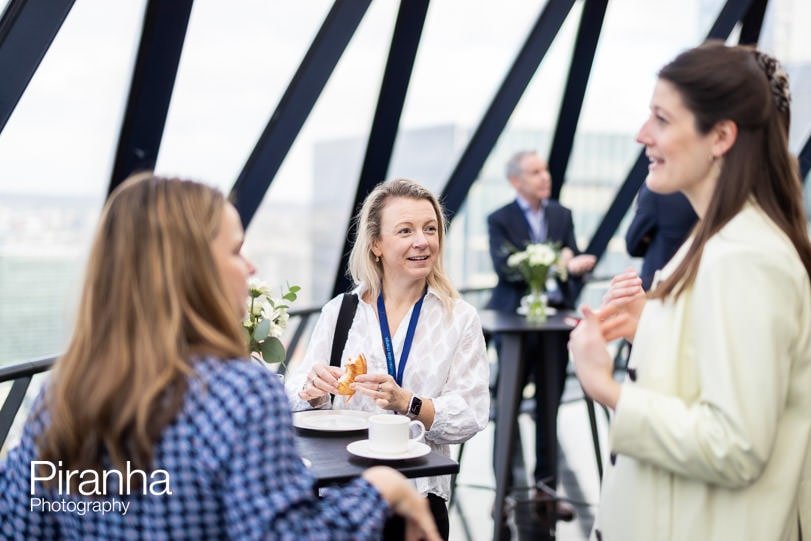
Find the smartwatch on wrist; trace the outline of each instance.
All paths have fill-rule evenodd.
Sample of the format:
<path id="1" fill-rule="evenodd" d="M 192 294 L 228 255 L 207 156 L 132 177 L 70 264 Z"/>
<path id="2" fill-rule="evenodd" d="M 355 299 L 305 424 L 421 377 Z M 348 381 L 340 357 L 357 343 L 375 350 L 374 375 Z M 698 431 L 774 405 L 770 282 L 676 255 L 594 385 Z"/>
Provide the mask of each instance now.
<path id="1" fill-rule="evenodd" d="M 415 419 L 419 416 L 422 406 L 422 400 L 418 397 L 416 395 L 412 395 L 410 402 L 406 411 L 406 415 L 411 419 Z"/>

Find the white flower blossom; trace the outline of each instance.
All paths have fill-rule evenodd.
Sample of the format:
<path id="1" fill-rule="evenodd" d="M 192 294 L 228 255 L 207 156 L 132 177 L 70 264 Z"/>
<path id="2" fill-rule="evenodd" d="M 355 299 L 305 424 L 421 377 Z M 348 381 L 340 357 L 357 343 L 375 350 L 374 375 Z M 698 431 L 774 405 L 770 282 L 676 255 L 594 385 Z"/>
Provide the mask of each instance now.
<path id="1" fill-rule="evenodd" d="M 248 300 L 250 315 L 256 317 L 260 316 L 264 314 L 267 308 L 268 304 L 267 300 L 262 296 L 261 296 Z"/>
<path id="2" fill-rule="evenodd" d="M 508 266 L 513 267 L 518 267 L 522 263 L 528 259 L 528 254 L 525 252 L 516 252 L 509 256 L 507 262 Z"/>
<path id="3" fill-rule="evenodd" d="M 267 297 L 271 297 L 271 291 L 269 286 L 264 282 L 258 279 L 254 278 L 250 278 L 248 282 L 249 291 L 250 297 L 258 297 L 263 295 Z"/>

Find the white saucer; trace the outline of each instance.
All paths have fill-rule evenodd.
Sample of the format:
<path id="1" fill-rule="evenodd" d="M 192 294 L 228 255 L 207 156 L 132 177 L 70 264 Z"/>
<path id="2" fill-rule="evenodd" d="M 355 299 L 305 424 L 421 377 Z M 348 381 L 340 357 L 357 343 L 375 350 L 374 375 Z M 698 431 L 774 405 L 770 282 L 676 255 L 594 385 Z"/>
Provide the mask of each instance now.
<path id="1" fill-rule="evenodd" d="M 344 432 L 364 430 L 368 429 L 368 418 L 371 414 L 367 412 L 355 410 L 336 410 L 329 409 L 325 410 L 310 410 L 297 412 L 293 413 L 293 425 L 296 427 L 311 430 L 330 432 Z"/>
<path id="2" fill-rule="evenodd" d="M 431 451 L 430 447 L 425 443 L 414 441 L 409 442 L 408 451 L 401 453 L 383 453 L 369 448 L 369 439 L 352 442 L 347 445 L 347 451 L 353 455 L 365 458 L 384 460 L 400 460 L 416 458 L 426 455 Z"/>

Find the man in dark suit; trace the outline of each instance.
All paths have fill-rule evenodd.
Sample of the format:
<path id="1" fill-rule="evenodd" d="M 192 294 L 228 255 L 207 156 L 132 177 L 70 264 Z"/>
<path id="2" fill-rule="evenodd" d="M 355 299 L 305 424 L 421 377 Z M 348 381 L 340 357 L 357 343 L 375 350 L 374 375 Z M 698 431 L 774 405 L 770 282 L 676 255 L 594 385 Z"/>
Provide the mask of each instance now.
<path id="1" fill-rule="evenodd" d="M 634 257 L 645 257 L 640 275 L 645 291 L 650 290 L 655 272 L 665 266 L 685 240 L 698 219 L 696 214 L 686 197 L 679 192 L 671 194 L 657 194 L 643 185 L 638 193 L 636 212 L 626 234 L 626 247 L 629 254 Z"/>
<path id="2" fill-rule="evenodd" d="M 520 304 L 520 300 L 528 291 L 528 285 L 521 275 L 508 267 L 506 261 L 511 252 L 523 249 L 530 242 L 558 242 L 562 249 L 561 258 L 570 275 L 567 281 L 556 280 L 557 288 L 548 292 L 550 305 L 565 308 L 574 308 L 576 292 L 574 287 L 578 277 L 592 269 L 596 261 L 595 256 L 581 254 L 576 243 L 571 211 L 555 201 L 551 201 L 551 178 L 545 162 L 533 151 L 520 151 L 507 162 L 506 175 L 516 194 L 516 199 L 488 216 L 488 225 L 490 253 L 498 280 L 486 308 L 514 313 Z M 545 375 L 542 363 L 532 359 L 544 356 L 544 348 L 555 348 L 555 356 L 561 360 L 559 401 L 565 380 L 565 370 L 568 359 L 565 338 L 550 344 L 551 339 L 540 340 L 537 336 L 526 340 L 524 354 L 528 360 L 527 367 L 534 375 L 535 389 L 542 389 Z M 547 483 L 556 479 L 556 465 L 548 456 L 551 450 L 543 433 L 542 423 L 536 422 L 536 457 L 535 480 Z M 571 507 L 558 502 L 556 509 L 558 517 L 564 520 L 574 518 Z M 536 420 L 543 419 L 542 401 L 536 399 Z"/>

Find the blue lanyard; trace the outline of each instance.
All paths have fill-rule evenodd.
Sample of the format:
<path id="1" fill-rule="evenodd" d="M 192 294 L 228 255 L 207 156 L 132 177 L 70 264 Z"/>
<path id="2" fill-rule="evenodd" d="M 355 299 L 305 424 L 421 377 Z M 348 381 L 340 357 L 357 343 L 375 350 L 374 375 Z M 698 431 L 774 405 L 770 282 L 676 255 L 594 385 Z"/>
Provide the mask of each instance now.
<path id="1" fill-rule="evenodd" d="M 377 303 L 379 320 L 384 350 L 386 356 L 388 373 L 394 378 L 396 383 L 402 387 L 402 380 L 410 351 L 417 323 L 425 295 L 425 292 L 413 307 L 401 355 L 399 366 L 399 371 L 396 369 L 393 348 L 392 340 L 387 319 L 382 290 L 378 297 Z"/>

